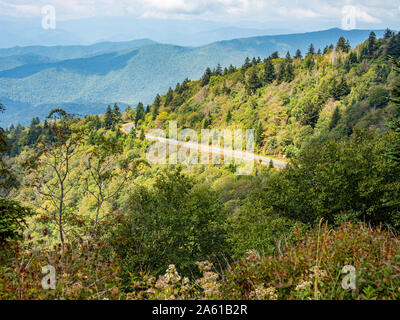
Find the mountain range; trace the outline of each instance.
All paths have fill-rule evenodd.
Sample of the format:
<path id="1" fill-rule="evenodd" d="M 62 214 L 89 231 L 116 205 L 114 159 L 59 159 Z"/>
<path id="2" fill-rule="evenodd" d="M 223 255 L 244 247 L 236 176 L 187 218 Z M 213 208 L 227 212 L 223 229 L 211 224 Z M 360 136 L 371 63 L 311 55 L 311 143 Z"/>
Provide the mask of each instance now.
<path id="1" fill-rule="evenodd" d="M 83 114 L 91 114 L 103 112 L 107 104 L 117 103 L 135 106 L 138 102 L 151 103 L 157 93 L 163 93 L 171 87 L 187 78 L 194 79 L 200 78 L 206 67 L 215 67 L 218 63 L 225 67 L 231 65 L 240 66 L 246 57 L 266 57 L 277 50 L 283 57 L 289 50 L 293 55 L 298 48 L 305 54 L 312 42 L 317 49 L 337 42 L 339 37 L 344 36 L 353 47 L 366 40 L 372 30 L 356 30 L 346 31 L 339 29 L 328 30 L 308 33 L 255 37 L 221 41 L 198 47 L 187 47 L 159 43 L 146 39 L 126 42 L 103 42 L 92 45 L 49 46 L 35 46 L 0 49 L 0 99 L 7 107 L 0 124 L 4 126 L 18 122 L 25 124 L 34 116 L 42 117 L 55 107 L 63 106 L 68 111 Z M 384 30 L 374 30 L 378 37 L 383 36 Z"/>

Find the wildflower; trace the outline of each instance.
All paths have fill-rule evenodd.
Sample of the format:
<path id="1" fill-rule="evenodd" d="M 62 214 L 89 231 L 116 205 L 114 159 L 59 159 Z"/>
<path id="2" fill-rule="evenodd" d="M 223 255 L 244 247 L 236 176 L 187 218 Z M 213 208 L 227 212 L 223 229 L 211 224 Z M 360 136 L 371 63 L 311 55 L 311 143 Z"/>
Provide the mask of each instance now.
<path id="1" fill-rule="evenodd" d="M 312 284 L 312 282 L 311 281 L 307 281 L 303 280 L 296 286 L 295 290 L 298 291 L 306 290 L 311 288 Z"/>
<path id="2" fill-rule="evenodd" d="M 264 284 L 263 284 L 256 286 L 254 291 L 250 293 L 250 297 L 254 299 L 261 300 L 277 300 L 278 298 L 277 292 L 275 287 L 271 287 L 265 288 Z"/>

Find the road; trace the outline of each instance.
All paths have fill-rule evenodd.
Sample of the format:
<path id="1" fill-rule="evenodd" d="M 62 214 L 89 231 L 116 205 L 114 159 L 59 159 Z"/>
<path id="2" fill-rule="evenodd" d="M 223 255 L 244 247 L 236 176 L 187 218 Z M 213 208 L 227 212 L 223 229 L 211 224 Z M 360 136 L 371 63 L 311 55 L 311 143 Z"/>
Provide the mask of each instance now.
<path id="1" fill-rule="evenodd" d="M 222 154 L 227 156 L 231 156 L 236 158 L 248 160 L 254 160 L 264 165 L 268 165 L 272 159 L 274 166 L 282 168 L 286 167 L 287 163 L 269 158 L 251 153 L 246 152 L 242 151 L 235 151 L 213 146 L 209 146 L 196 143 L 187 142 L 171 139 L 159 137 L 148 135 L 146 135 L 146 139 L 150 141 L 155 141 L 164 142 L 184 147 L 188 149 L 195 149 L 208 152 Z M 128 133 L 134 128 L 134 124 L 126 124 L 123 128 L 124 133 Z"/>

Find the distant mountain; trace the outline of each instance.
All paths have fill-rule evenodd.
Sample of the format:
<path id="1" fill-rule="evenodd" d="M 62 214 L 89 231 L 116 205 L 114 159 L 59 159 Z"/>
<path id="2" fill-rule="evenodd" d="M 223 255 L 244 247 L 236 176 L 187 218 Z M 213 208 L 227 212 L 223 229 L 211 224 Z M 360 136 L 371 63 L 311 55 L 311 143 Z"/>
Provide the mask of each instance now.
<path id="1" fill-rule="evenodd" d="M 102 42 L 91 45 L 47 46 L 36 46 L 16 47 L 0 49 L 0 57 L 21 56 L 32 55 L 42 57 L 46 57 L 53 60 L 60 60 L 80 58 L 112 52 L 142 47 L 147 45 L 156 44 L 156 42 L 148 39 L 141 39 L 137 40 L 120 42 Z"/>
<path id="2" fill-rule="evenodd" d="M 68 55 L 81 57 L 59 61 L 42 61 L 21 65 L 0 71 L 0 101 L 14 105 L 3 115 L 2 126 L 18 121 L 25 124 L 32 116 L 28 112 L 15 116 L 19 104 L 21 109 L 42 106 L 40 111 L 48 110 L 63 103 L 74 104 L 74 108 L 79 110 L 81 114 L 98 113 L 97 107 L 93 109 L 93 104 L 107 104 L 119 102 L 135 106 L 139 101 L 150 104 L 157 93 L 162 93 L 186 78 L 199 79 L 207 66 L 213 67 L 220 63 L 223 67 L 232 64 L 238 66 L 242 64 L 245 57 L 259 56 L 263 58 L 278 50 L 283 57 L 288 50 L 293 54 L 298 47 L 304 54 L 312 42 L 317 49 L 330 44 L 335 44 L 340 36 L 344 36 L 354 46 L 364 41 L 369 36 L 370 30 L 360 30 L 344 31 L 336 28 L 324 31 L 299 34 L 245 38 L 218 42 L 196 48 L 157 44 L 152 44 L 125 50 L 120 48 L 115 52 L 107 52 L 87 57 L 82 56 L 93 54 L 97 50 L 85 48 L 54 49 L 36 47 L 35 52 L 28 49 L 9 49 L 15 60 L 15 52 L 35 54 L 39 57 L 50 57 L 49 50 L 60 51 L 56 57 Z M 5 51 L 0 50 L 0 65 L 4 64 L 3 59 L 11 59 L 5 55 Z M 375 32 L 379 38 L 383 34 L 383 30 Z M 110 50 L 119 44 L 113 44 L 106 47 Z M 125 48 L 130 45 L 124 42 L 121 47 Z M 98 46 L 104 48 L 104 44 Z"/>
<path id="3" fill-rule="evenodd" d="M 41 19 L 29 19 L 7 18 L 2 18 L 0 21 L 0 48 L 16 46 L 27 46 L 36 44 L 43 45 L 58 45 L 79 44 L 83 44 L 83 39 L 76 33 L 72 33 L 61 28 L 58 28 L 54 30 L 44 30 L 41 25 Z"/>

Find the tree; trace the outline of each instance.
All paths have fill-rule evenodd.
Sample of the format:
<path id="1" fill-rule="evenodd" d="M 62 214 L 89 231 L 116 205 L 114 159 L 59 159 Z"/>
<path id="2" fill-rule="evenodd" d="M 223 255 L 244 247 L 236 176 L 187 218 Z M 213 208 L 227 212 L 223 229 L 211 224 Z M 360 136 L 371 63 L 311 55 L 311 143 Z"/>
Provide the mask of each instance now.
<path id="1" fill-rule="evenodd" d="M 152 118 L 154 121 L 157 117 L 159 113 L 159 109 L 161 104 L 161 98 L 159 94 L 158 93 L 153 103 L 152 112 Z"/>
<path id="2" fill-rule="evenodd" d="M 346 53 L 350 51 L 351 48 L 350 47 L 349 41 L 344 38 L 345 37 L 340 37 L 338 41 L 336 46 L 336 50 L 339 51 L 346 52 Z"/>
<path id="3" fill-rule="evenodd" d="M 54 136 L 54 142 L 48 143 L 42 142 L 38 153 L 26 161 L 25 166 L 28 172 L 32 174 L 30 181 L 31 186 L 36 189 L 42 200 L 42 209 L 48 213 L 48 217 L 57 227 L 60 241 L 64 245 L 66 239 L 69 239 L 70 235 L 74 233 L 74 229 L 67 229 L 67 221 L 76 213 L 71 210 L 71 191 L 75 189 L 78 184 L 80 179 L 80 175 L 76 173 L 76 168 L 72 166 L 73 160 L 78 155 L 77 151 L 83 140 L 86 133 L 79 129 L 73 128 L 74 118 L 61 109 L 55 109 L 46 117 L 51 120 L 52 132 Z"/>
<path id="4" fill-rule="evenodd" d="M 220 64 L 218 62 L 218 64 L 213 73 L 214 73 L 215 76 L 221 76 L 222 74 L 222 68 Z"/>
<path id="5" fill-rule="evenodd" d="M 226 115 L 226 120 L 225 118 L 226 123 L 229 123 L 231 121 L 232 117 L 232 113 L 230 109 L 229 109 Z"/>
<path id="6" fill-rule="evenodd" d="M 250 60 L 249 57 L 246 57 L 245 61 L 242 67 L 242 72 L 244 72 L 248 70 L 252 65 Z"/>
<path id="7" fill-rule="evenodd" d="M 203 87 L 209 84 L 210 79 L 212 75 L 212 72 L 210 68 L 208 66 L 205 71 L 201 79 L 201 84 Z"/>
<path id="8" fill-rule="evenodd" d="M 297 59 L 302 59 L 302 54 L 300 50 L 301 49 L 297 49 L 296 53 L 294 58 Z"/>
<path id="9" fill-rule="evenodd" d="M 250 95 L 254 94 L 257 89 L 261 87 L 261 83 L 258 77 L 254 68 L 252 68 L 246 82 L 246 90 L 248 95 Z"/>
<path id="10" fill-rule="evenodd" d="M 137 126 L 139 121 L 142 120 L 144 120 L 145 116 L 145 112 L 143 103 L 141 102 L 139 102 L 136 109 L 135 126 Z"/>
<path id="11" fill-rule="evenodd" d="M 18 202 L 11 200 L 0 198 L 0 248 L 3 248 L 9 240 L 17 240 L 21 238 L 21 234 L 27 228 L 26 218 L 32 215 L 32 211 L 29 209 L 20 205 Z"/>
<path id="12" fill-rule="evenodd" d="M 391 92 L 391 96 L 390 100 L 395 104 L 395 112 L 392 120 L 387 124 L 394 138 L 392 145 L 388 149 L 385 155 L 389 159 L 391 164 L 395 167 L 400 168 L 400 119 L 399 121 L 400 113 L 400 62 L 398 59 L 392 58 L 392 62 L 396 73 L 396 78 Z"/>
<path id="13" fill-rule="evenodd" d="M 174 96 L 173 93 L 173 91 L 170 87 L 168 91 L 169 92 L 167 92 L 164 105 L 167 106 L 169 106 L 172 101 Z M 210 69 L 210 73 L 211 75 L 211 71 Z"/>
<path id="14" fill-rule="evenodd" d="M 384 39 L 388 39 L 392 37 L 394 37 L 394 35 L 395 35 L 393 31 L 388 28 L 387 28 L 384 34 Z"/>
<path id="15" fill-rule="evenodd" d="M 113 125 L 115 125 L 121 121 L 121 114 L 120 109 L 117 104 L 114 104 L 113 111 L 112 110 Z"/>
<path id="16" fill-rule="evenodd" d="M 4 160 L 4 156 L 9 148 L 3 128 L 0 128 L 0 248 L 3 248 L 9 240 L 15 240 L 20 238 L 22 232 L 26 227 L 26 218 L 32 215 L 32 211 L 29 209 L 22 206 L 17 202 L 9 199 L 7 199 L 13 189 L 17 188 L 19 184 L 14 172 L 12 172 Z M 0 101 L 0 112 L 4 112 L 5 107 Z"/>
<path id="17" fill-rule="evenodd" d="M 289 82 L 293 81 L 295 76 L 294 73 L 294 68 L 292 63 L 290 62 L 286 64 L 285 71 L 283 79 L 285 82 Z"/>
<path id="18" fill-rule="evenodd" d="M 272 60 L 278 59 L 279 57 L 279 53 L 276 51 L 272 53 L 270 57 Z"/>
<path id="19" fill-rule="evenodd" d="M 313 44 L 311 42 L 308 52 L 307 56 L 308 55 L 314 55 L 315 53 L 315 49 Z"/>
<path id="20" fill-rule="evenodd" d="M 255 131 L 255 141 L 257 146 L 261 147 L 262 143 L 264 139 L 264 131 L 261 122 L 258 122 L 258 124 Z"/>
<path id="21" fill-rule="evenodd" d="M 370 58 L 372 56 L 376 48 L 376 34 L 373 32 L 371 32 L 368 39 L 367 43 L 367 47 Z"/>
<path id="22" fill-rule="evenodd" d="M 114 122 L 114 118 L 112 110 L 110 104 L 107 108 L 104 119 L 104 123 L 105 129 L 110 130 L 112 127 L 113 129 Z"/>
<path id="23" fill-rule="evenodd" d="M 125 272 L 150 272 L 156 275 L 163 273 L 171 263 L 177 264 L 181 274 L 188 276 L 196 272 L 195 261 L 214 260 L 216 253 L 226 251 L 227 247 L 225 239 L 224 221 L 228 214 L 219 200 L 217 194 L 205 186 L 196 186 L 194 181 L 182 173 L 182 169 L 178 167 L 171 170 L 165 171 L 158 175 L 154 184 L 151 188 L 139 187 L 131 195 L 126 220 L 114 233 L 113 237 L 122 237 L 127 240 L 120 243 L 114 242 L 116 252 L 120 254 L 122 267 Z"/>
<path id="24" fill-rule="evenodd" d="M 331 94 L 335 100 L 339 100 L 343 97 L 348 95 L 350 93 L 350 89 L 348 85 L 346 79 L 345 81 L 344 77 L 341 77 L 339 81 L 339 84 L 336 78 L 333 80 L 331 87 Z"/>
<path id="25" fill-rule="evenodd" d="M 380 86 L 373 88 L 371 92 L 370 91 L 369 100 L 370 104 L 374 109 L 378 108 L 382 108 L 386 106 L 388 104 L 389 100 L 389 95 L 388 91 L 384 88 Z"/>
<path id="26" fill-rule="evenodd" d="M 336 107 L 332 116 L 329 126 L 329 130 L 333 130 L 338 124 L 341 118 L 339 107 Z"/>
<path id="27" fill-rule="evenodd" d="M 146 162 L 139 160 L 134 161 L 122 158 L 123 146 L 117 141 L 100 136 L 96 140 L 93 147 L 87 151 L 83 161 L 85 188 L 86 192 L 92 196 L 96 202 L 96 212 L 92 227 L 91 235 L 94 235 L 101 219 L 102 208 L 104 203 L 116 199 L 121 194 L 129 179 L 134 179 L 139 170 L 140 166 Z"/>
<path id="28" fill-rule="evenodd" d="M 264 66 L 263 81 L 265 84 L 269 84 L 273 82 L 275 79 L 275 69 L 272 63 L 271 59 L 266 59 Z"/>

